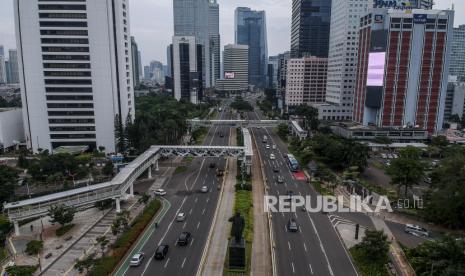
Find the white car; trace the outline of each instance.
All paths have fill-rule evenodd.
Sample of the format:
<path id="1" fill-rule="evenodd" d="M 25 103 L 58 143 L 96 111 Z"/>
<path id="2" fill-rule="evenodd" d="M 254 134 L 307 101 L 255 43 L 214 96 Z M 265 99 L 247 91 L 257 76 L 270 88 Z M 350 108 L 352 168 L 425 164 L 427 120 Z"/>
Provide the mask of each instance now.
<path id="1" fill-rule="evenodd" d="M 166 195 L 166 191 L 163 189 L 158 189 L 156 190 L 155 191 L 155 195 L 162 196 Z"/>
<path id="2" fill-rule="evenodd" d="M 185 221 L 186 217 L 186 214 L 184 213 L 178 213 L 177 217 L 176 215 L 176 220 L 177 222 L 181 222 Z"/>
<path id="3" fill-rule="evenodd" d="M 267 144 L 266 147 L 266 149 L 270 149 L 270 145 Z"/>
<path id="4" fill-rule="evenodd" d="M 130 262 L 130 266 L 139 266 L 142 262 L 145 256 L 145 254 L 141 252 L 140 252 L 136 254 L 132 257 L 132 258 Z"/>
<path id="5" fill-rule="evenodd" d="M 272 149 L 276 149 L 277 147 L 274 143 L 272 146 Z"/>
<path id="6" fill-rule="evenodd" d="M 275 160 L 275 155 L 274 154 L 270 154 L 270 156 L 269 156 L 271 160 Z"/>
<path id="7" fill-rule="evenodd" d="M 207 186 L 203 186 L 201 189 L 202 194 L 203 193 L 207 193 L 208 191 L 208 187 Z"/>

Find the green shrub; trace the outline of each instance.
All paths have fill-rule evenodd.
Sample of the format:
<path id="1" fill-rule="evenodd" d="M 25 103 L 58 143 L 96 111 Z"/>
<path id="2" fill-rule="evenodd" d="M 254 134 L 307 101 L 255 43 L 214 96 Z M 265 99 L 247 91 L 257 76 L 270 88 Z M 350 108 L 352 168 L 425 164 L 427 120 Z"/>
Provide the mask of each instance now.
<path id="1" fill-rule="evenodd" d="M 248 191 L 252 191 L 252 185 L 249 183 L 244 183 L 246 184 L 241 185 L 243 184 L 237 184 L 235 185 L 235 189 L 236 191 L 243 190 Z"/>
<path id="2" fill-rule="evenodd" d="M 9 276 L 32 276 L 37 269 L 37 266 L 19 266 L 15 265 L 6 268 L 6 272 L 7 272 Z"/>
<path id="3" fill-rule="evenodd" d="M 136 217 L 131 226 L 131 227 L 120 236 L 113 245 L 113 251 L 111 256 L 106 256 L 96 261 L 96 263 L 88 275 L 94 276 L 109 275 L 114 269 L 119 262 L 125 255 L 126 253 L 136 241 L 139 236 L 144 230 L 161 207 L 161 203 L 157 198 L 148 204 L 140 215 Z"/>
<path id="4" fill-rule="evenodd" d="M 61 227 L 56 230 L 56 236 L 60 237 L 64 235 L 72 229 L 75 225 L 73 224 L 69 224 L 65 225 Z"/>
<path id="5" fill-rule="evenodd" d="M 36 240 L 32 240 L 27 243 L 25 252 L 29 255 L 37 255 L 43 248 L 43 241 Z"/>

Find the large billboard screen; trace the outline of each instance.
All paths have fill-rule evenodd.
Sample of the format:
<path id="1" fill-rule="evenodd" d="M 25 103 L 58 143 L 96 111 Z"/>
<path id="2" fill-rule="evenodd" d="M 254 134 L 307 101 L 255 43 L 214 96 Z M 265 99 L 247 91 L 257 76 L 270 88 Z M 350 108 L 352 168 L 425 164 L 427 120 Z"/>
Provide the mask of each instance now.
<path id="1" fill-rule="evenodd" d="M 383 86 L 384 78 L 385 63 L 385 59 L 386 53 L 384 52 L 376 52 L 374 53 L 369 53 L 368 69 L 367 76 L 367 86 Z"/>
<path id="2" fill-rule="evenodd" d="M 227 79 L 234 79 L 235 77 L 235 72 L 225 72 L 224 74 L 224 78 Z"/>

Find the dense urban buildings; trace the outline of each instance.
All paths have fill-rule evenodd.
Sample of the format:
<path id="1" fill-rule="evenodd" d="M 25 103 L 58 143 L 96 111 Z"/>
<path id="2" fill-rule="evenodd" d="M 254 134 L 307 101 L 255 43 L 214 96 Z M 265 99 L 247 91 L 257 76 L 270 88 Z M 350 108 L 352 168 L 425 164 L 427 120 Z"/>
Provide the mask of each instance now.
<path id="1" fill-rule="evenodd" d="M 216 83 L 216 80 L 220 79 L 221 65 L 220 37 L 219 26 L 219 6 L 216 0 L 210 0 L 209 7 L 209 32 L 210 54 L 210 60 L 209 58 L 210 66 L 210 74 L 211 78 L 210 82 L 209 87 L 214 87 Z"/>
<path id="2" fill-rule="evenodd" d="M 223 58 L 223 70 L 224 72 L 223 79 L 217 81 L 216 89 L 220 91 L 224 91 L 230 93 L 236 93 L 246 91 L 248 88 L 248 72 L 249 68 L 248 63 L 248 51 L 249 49 L 247 45 L 239 45 L 229 44 L 224 47 Z"/>
<path id="3" fill-rule="evenodd" d="M 328 50 L 330 30 L 331 6 L 331 0 L 292 0 L 292 15 L 291 38 L 291 58 L 300 58 L 305 56 L 328 57 Z"/>
<path id="4" fill-rule="evenodd" d="M 457 28 L 454 28 L 453 34 L 451 54 L 450 69 L 450 75 L 457 76 L 460 81 L 465 81 L 465 25 L 461 25 Z"/>
<path id="5" fill-rule="evenodd" d="M 358 47 L 358 33 L 360 22 L 360 17 L 366 14 L 372 6 L 372 0 L 333 0 L 331 12 L 331 29 L 329 41 L 328 66 L 328 79 L 326 95 L 326 100 L 327 104 L 319 106 L 319 117 L 328 120 L 352 120 L 353 96 L 355 87 Z"/>
<path id="6" fill-rule="evenodd" d="M 267 34 L 265 11 L 254 11 L 247 7 L 238 7 L 235 11 L 235 44 L 247 45 L 249 49 L 249 84 L 263 89 L 266 85 L 268 57 Z"/>
<path id="7" fill-rule="evenodd" d="M 445 104 L 444 115 L 444 121 L 450 121 L 454 115 L 458 116 L 458 119 L 461 119 L 464 114 L 465 102 L 465 83 L 458 81 L 456 76 L 454 76 L 449 79 L 449 82 L 447 88 Z"/>
<path id="8" fill-rule="evenodd" d="M 174 36 L 172 45 L 173 75 L 174 85 L 173 94 L 176 99 L 179 100 L 183 99 L 192 103 L 197 104 L 202 100 L 203 92 L 203 71 L 202 73 L 203 68 L 202 63 L 203 59 L 202 54 L 204 53 L 203 44 L 197 42 L 196 36 Z"/>
<path id="9" fill-rule="evenodd" d="M 140 74 L 139 70 L 140 66 L 139 60 L 140 61 L 139 57 L 139 53 L 137 44 L 134 37 L 132 35 L 131 37 L 131 53 L 132 63 L 133 79 L 133 83 L 134 87 L 138 87 L 140 84 Z"/>
<path id="10" fill-rule="evenodd" d="M 115 152 L 115 121 L 123 122 L 135 118 L 129 17 L 129 5 L 127 0 L 101 1 L 91 1 L 74 3 L 58 4 L 35 1 L 14 1 L 15 20 L 23 111 L 24 125 L 27 146 L 36 152 L 40 149 L 52 150 L 61 146 L 88 146 L 91 150 L 103 145 L 107 152 Z"/>
<path id="11" fill-rule="evenodd" d="M 174 0 L 173 3 L 174 29 L 174 36 L 190 36 L 195 37 L 197 44 L 202 45 L 202 52 L 201 54 L 202 60 L 201 64 L 202 68 L 202 77 L 203 85 L 210 88 L 211 80 L 211 73 L 209 57 L 210 59 L 210 25 L 209 20 L 214 8 L 212 6 L 212 12 L 210 12 L 210 1 L 206 0 Z"/>
<path id="12" fill-rule="evenodd" d="M 327 58 L 311 57 L 305 57 L 301 58 L 291 58 L 287 64 L 287 80 L 285 96 L 285 103 L 288 110 L 292 110 L 293 107 L 304 104 L 309 105 L 323 103 L 325 100 L 327 76 L 327 70 L 328 62 Z"/>
<path id="13" fill-rule="evenodd" d="M 450 53 L 453 30 L 454 10 L 414 10 L 410 13 L 398 10 L 374 9 L 372 13 L 365 16 L 361 20 L 361 27 L 359 37 L 359 56 L 354 107 L 354 120 L 365 125 L 373 124 L 379 127 L 417 127 L 428 130 L 430 134 L 442 129 L 450 60 Z"/>

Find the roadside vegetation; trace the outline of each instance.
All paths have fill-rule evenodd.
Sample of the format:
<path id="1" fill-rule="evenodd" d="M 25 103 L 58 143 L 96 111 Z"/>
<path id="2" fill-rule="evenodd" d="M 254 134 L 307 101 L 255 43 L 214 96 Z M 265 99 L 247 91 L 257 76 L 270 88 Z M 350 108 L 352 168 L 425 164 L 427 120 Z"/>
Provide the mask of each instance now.
<path id="1" fill-rule="evenodd" d="M 242 97 L 238 96 L 237 96 L 234 101 L 230 104 L 230 107 L 239 111 L 253 111 L 253 107 L 249 102 L 245 101 Z"/>
<path id="2" fill-rule="evenodd" d="M 52 223 L 58 223 L 62 226 L 56 230 L 56 235 L 58 236 L 62 236 L 66 234 L 67 232 L 73 228 L 74 224 L 71 224 L 72 220 L 73 221 L 76 210 L 74 207 L 71 207 L 63 205 L 59 205 L 55 206 L 51 206 L 48 213 L 48 217 L 49 215 Z"/>
<path id="3" fill-rule="evenodd" d="M 382 231 L 370 230 L 365 230 L 365 236 L 361 243 L 353 247 L 349 250 L 361 275 L 362 276 L 390 276 L 387 267 L 389 260 L 388 254 L 389 250 L 389 243 L 386 235 Z"/>

